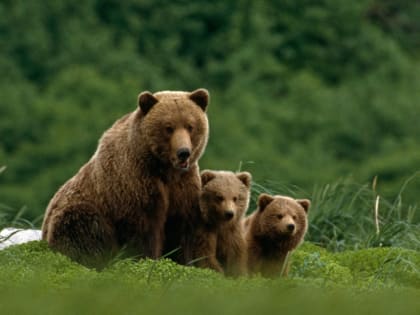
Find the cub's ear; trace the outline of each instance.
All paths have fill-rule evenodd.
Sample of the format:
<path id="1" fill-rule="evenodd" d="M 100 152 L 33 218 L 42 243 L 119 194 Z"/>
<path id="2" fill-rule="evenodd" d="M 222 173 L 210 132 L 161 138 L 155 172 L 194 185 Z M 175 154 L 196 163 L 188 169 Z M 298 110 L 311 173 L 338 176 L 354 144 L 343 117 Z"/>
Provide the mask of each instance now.
<path id="1" fill-rule="evenodd" d="M 248 188 L 251 186 L 251 182 L 252 178 L 251 174 L 248 172 L 241 172 L 236 174 L 237 178 Z"/>
<path id="2" fill-rule="evenodd" d="M 159 100 L 155 98 L 152 93 L 148 91 L 143 91 L 145 92 L 140 93 L 138 97 L 138 105 L 144 115 L 148 113 L 148 112 L 158 101 Z"/>
<path id="3" fill-rule="evenodd" d="M 205 170 L 201 172 L 201 182 L 202 186 L 206 185 L 208 182 L 216 177 L 216 174 L 213 172 L 209 170 Z"/>
<path id="4" fill-rule="evenodd" d="M 259 195 L 258 202 L 258 209 L 260 212 L 264 210 L 267 206 L 269 204 L 274 200 L 274 197 L 265 193 L 263 193 Z"/>
<path id="5" fill-rule="evenodd" d="M 306 199 L 297 199 L 296 201 L 301 205 L 306 213 L 308 213 L 311 203 L 310 200 Z"/>
<path id="6" fill-rule="evenodd" d="M 194 102 L 204 111 L 206 111 L 206 108 L 209 102 L 209 93 L 206 89 L 202 88 L 200 88 L 190 93 L 189 98 Z"/>

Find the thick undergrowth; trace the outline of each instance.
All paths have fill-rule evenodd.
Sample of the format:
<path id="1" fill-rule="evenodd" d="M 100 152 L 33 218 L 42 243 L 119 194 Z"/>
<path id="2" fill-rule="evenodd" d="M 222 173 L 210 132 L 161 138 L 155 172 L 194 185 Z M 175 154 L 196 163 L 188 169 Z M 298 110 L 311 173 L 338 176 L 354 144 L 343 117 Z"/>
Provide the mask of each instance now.
<path id="1" fill-rule="evenodd" d="M 291 268 L 288 278 L 266 279 L 258 276 L 235 279 L 226 278 L 210 270 L 181 266 L 167 259 L 155 260 L 116 260 L 101 272 L 83 267 L 64 256 L 50 250 L 45 242 L 34 242 L 10 247 L 0 252 L 0 313 L 63 314 L 69 313 L 88 314 L 96 313 L 115 314 L 151 313 L 156 314 L 172 312 L 183 313 L 231 313 L 253 314 L 257 312 L 279 312 L 290 313 L 308 311 L 327 314 L 339 312 L 344 314 L 390 313 L 415 314 L 419 307 L 420 283 L 420 252 L 412 250 L 397 248 L 374 248 L 333 253 L 308 242 L 303 244 L 291 257 Z"/>

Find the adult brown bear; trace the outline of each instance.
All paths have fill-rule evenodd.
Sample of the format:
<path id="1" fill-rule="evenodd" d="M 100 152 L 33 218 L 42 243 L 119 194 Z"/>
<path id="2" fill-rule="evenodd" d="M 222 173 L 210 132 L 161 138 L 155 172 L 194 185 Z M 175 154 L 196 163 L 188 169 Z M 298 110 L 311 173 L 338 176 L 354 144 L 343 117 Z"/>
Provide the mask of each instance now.
<path id="1" fill-rule="evenodd" d="M 209 100 L 209 95 L 206 89 L 199 89 L 192 92 L 165 91 L 156 93 L 144 92 L 138 96 L 138 108 L 115 122 L 113 126 L 102 135 L 96 153 L 78 172 L 59 189 L 48 205 L 42 228 L 42 235 L 51 247 L 85 265 L 101 268 L 117 252 L 124 247 L 131 255 L 157 258 L 162 255 L 166 235 L 168 242 L 167 248 L 182 246 L 183 223 L 187 222 L 190 212 L 199 211 L 200 174 L 197 162 L 205 150 L 208 138 L 208 123 L 206 111 Z"/>

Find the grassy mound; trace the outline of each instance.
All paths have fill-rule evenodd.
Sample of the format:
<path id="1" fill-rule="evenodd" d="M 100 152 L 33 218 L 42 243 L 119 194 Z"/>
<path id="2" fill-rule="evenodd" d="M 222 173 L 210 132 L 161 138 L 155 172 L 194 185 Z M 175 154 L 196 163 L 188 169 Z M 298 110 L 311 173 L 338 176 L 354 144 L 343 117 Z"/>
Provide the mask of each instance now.
<path id="1" fill-rule="evenodd" d="M 281 312 L 308 311 L 330 314 L 339 311 L 344 314 L 358 312 L 362 314 L 371 312 L 415 314 L 419 307 L 420 281 L 420 252 L 396 248 L 380 248 L 332 253 L 310 243 L 303 244 L 292 256 L 292 266 L 289 279 L 266 279 L 259 277 L 233 279 L 225 278 L 213 271 L 181 266 L 167 259 L 156 261 L 147 259 L 139 261 L 127 259 L 117 261 L 101 272 L 86 268 L 57 253 L 50 250 L 45 242 L 32 242 L 26 244 L 10 247 L 0 252 L 0 293 L 3 301 L 0 305 L 0 313 L 29 313 L 33 314 L 86 313 L 151 313 L 156 314 L 169 312 L 210 314 L 215 313 L 240 313 Z"/>
<path id="2" fill-rule="evenodd" d="M 365 289 L 404 287 L 412 287 L 420 290 L 420 252 L 412 250 L 392 247 L 384 248 L 373 248 L 335 253 L 331 253 L 310 243 L 306 243 L 293 255 L 292 276 L 308 279 L 315 279 L 324 285 L 343 287 L 351 287 Z"/>

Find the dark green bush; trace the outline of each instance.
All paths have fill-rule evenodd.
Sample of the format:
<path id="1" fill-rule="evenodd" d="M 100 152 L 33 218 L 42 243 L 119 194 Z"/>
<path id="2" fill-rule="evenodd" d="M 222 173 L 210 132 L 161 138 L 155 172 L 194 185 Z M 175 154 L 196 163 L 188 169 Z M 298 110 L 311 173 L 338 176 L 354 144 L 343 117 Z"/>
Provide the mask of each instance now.
<path id="1" fill-rule="evenodd" d="M 3 1 L 0 6 L 0 71 L 6 74 L 0 78 L 0 164 L 8 167 L 0 178 L 0 200 L 17 211 L 26 206 L 25 217 L 32 221 L 41 217 L 51 196 L 92 155 L 101 133 L 123 114 L 135 109 L 137 95 L 140 91 L 172 89 L 191 90 L 203 85 L 210 90 L 212 101 L 209 111 L 211 135 L 208 147 L 201 163 L 202 168 L 237 169 L 239 165 L 253 173 L 255 181 L 262 184 L 267 180 L 287 185 L 297 185 L 307 192 L 352 174 L 357 182 L 367 182 L 378 176 L 377 191 L 389 201 L 401 197 L 405 209 L 418 203 L 419 179 L 412 180 L 400 196 L 399 190 L 403 182 L 418 171 L 419 100 L 418 25 L 418 6 L 408 1 L 393 3 L 387 0 L 373 1 L 269 1 L 262 3 L 250 1 L 179 1 L 165 2 L 130 0 L 122 3 L 111 0 L 91 0 L 78 4 L 65 0 L 59 0 L 51 4 L 40 1 Z"/>

